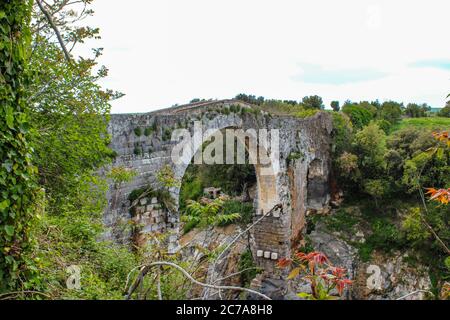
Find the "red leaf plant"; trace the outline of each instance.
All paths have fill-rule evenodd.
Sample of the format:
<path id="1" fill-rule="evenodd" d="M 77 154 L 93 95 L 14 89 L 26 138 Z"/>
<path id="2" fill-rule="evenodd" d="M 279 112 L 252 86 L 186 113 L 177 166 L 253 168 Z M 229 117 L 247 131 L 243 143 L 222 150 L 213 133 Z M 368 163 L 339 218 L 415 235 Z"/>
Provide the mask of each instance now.
<path id="1" fill-rule="evenodd" d="M 346 269 L 333 266 L 330 262 L 326 255 L 320 252 L 309 252 L 311 253 L 296 252 L 292 258 L 283 258 L 278 261 L 278 268 L 284 268 L 291 267 L 292 269 L 288 277 L 290 279 L 300 276 L 310 283 L 311 293 L 302 292 L 297 294 L 300 297 L 312 300 L 323 300 L 336 299 L 337 297 L 331 294 L 332 290 L 336 289 L 339 295 L 342 297 L 345 287 L 351 285 L 352 281 L 346 277 Z"/>
<path id="2" fill-rule="evenodd" d="M 442 204 L 449 204 L 450 202 L 450 188 L 447 189 L 443 188 L 438 189 L 434 188 L 426 188 L 427 192 L 425 193 L 428 194 L 430 198 L 428 199 L 439 202 Z M 448 131 L 443 131 L 439 132 L 433 132 L 433 137 L 437 140 L 441 142 L 444 142 L 449 148 L 450 146 L 450 136 Z"/>
<path id="3" fill-rule="evenodd" d="M 448 131 L 442 131 L 440 132 L 434 132 L 432 133 L 434 138 L 437 140 L 446 144 L 450 147 L 450 136 Z"/>
<path id="4" fill-rule="evenodd" d="M 430 196 L 430 200 L 433 200 L 439 202 L 443 204 L 448 204 L 450 201 L 450 188 L 446 189 L 440 189 L 430 188 L 426 188 L 427 192 L 425 193 L 428 194 Z"/>

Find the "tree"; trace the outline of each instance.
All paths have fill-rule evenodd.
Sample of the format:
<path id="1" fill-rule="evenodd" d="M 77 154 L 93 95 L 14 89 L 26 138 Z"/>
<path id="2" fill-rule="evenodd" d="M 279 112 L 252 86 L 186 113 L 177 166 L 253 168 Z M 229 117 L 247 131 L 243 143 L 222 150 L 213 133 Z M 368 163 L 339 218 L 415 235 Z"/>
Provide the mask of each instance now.
<path id="1" fill-rule="evenodd" d="M 375 118 L 377 114 L 378 110 L 376 106 L 375 106 L 371 103 L 367 101 L 362 101 L 358 103 L 358 107 L 359 106 L 365 109 L 371 113 L 372 118 Z"/>
<path id="2" fill-rule="evenodd" d="M 82 26 L 80 21 L 93 13 L 88 7 L 93 0 L 70 1 L 62 0 L 41 1 L 7 0 L 0 3 L 0 90 L 2 97 L 0 111 L 0 152 L 3 164 L 0 168 L 0 291 L 18 290 L 13 295 L 23 298 L 32 292 L 49 292 L 53 295 L 55 286 L 59 287 L 57 296 L 66 291 L 62 287 L 66 280 L 65 267 L 75 261 L 85 263 L 84 274 L 94 280 L 95 285 L 86 284 L 79 296 L 89 296 L 89 292 L 107 284 L 100 280 L 102 271 L 107 268 L 105 262 L 111 264 L 111 259 L 100 260 L 104 254 L 114 259 L 117 255 L 119 246 L 113 254 L 99 239 L 102 231 L 101 218 L 106 202 L 106 187 L 103 179 L 98 176 L 99 168 L 110 161 L 114 155 L 108 147 L 109 136 L 106 130 L 110 108 L 109 101 L 119 95 L 109 90 L 103 90 L 97 82 L 107 75 L 107 68 L 95 66 L 102 49 L 95 49 L 91 57 L 74 58 L 71 53 L 75 45 L 98 37 L 98 29 Z M 122 279 L 114 270 L 108 269 L 108 274 L 111 278 Z M 38 200 L 34 198 L 35 180 L 40 188 Z M 38 174 L 31 164 L 31 159 L 39 169 Z M 20 276 L 20 288 L 14 285 Z M 34 219 L 33 211 L 39 214 L 39 219 Z M 101 295 L 105 297 L 110 293 L 105 290 Z"/>
<path id="3" fill-rule="evenodd" d="M 402 114 L 402 110 L 403 104 L 398 103 L 393 101 L 387 101 L 382 104 L 379 112 L 379 116 L 380 118 L 388 121 L 393 124 L 396 124 L 400 119 Z"/>
<path id="4" fill-rule="evenodd" d="M 31 5 L 29 1 L 12 0 L 0 2 L 0 146 L 0 155 L 2 162 L 0 170 L 0 290 L 13 289 L 18 285 L 19 273 L 26 274 L 30 272 L 28 268 L 29 262 L 24 260 L 25 253 L 30 249 L 30 243 L 29 230 L 34 217 L 33 206 L 36 191 L 35 180 L 36 170 L 32 163 L 32 150 L 30 144 L 30 124 L 27 115 L 28 111 L 26 97 L 29 81 L 29 59 L 31 48 L 30 21 Z"/>
<path id="5" fill-rule="evenodd" d="M 410 103 L 406 106 L 405 113 L 406 115 L 413 118 L 420 117 L 426 117 L 427 113 L 430 109 L 430 107 L 426 104 L 419 105 L 415 103 Z"/>
<path id="6" fill-rule="evenodd" d="M 427 149 L 426 151 L 414 157 L 411 161 L 405 164 L 408 165 L 412 168 L 412 173 L 405 170 L 405 176 L 407 172 L 412 178 L 410 178 L 419 192 L 426 215 L 424 215 L 419 211 L 420 218 L 421 222 L 425 225 L 448 256 L 450 254 L 450 250 L 446 243 L 444 242 L 447 236 L 444 232 L 444 236 L 439 235 L 439 229 L 443 228 L 439 226 L 439 222 L 434 228 L 427 220 L 430 211 L 425 201 L 425 196 L 422 190 L 422 174 L 425 170 L 425 166 L 428 165 L 431 160 L 437 160 L 444 163 L 444 172 L 448 172 L 450 160 L 450 153 L 448 149 L 450 145 L 449 131 L 433 132 L 434 138 L 442 144 L 437 145 L 436 147 Z M 450 188 L 444 189 L 426 188 L 428 194 L 431 200 L 445 205 L 449 203 L 450 197 Z M 442 179 L 434 179 L 431 181 L 446 185 L 450 184 L 448 174 L 440 177 Z M 434 222 L 441 220 L 441 225 L 447 218 L 442 219 L 442 213 L 436 217 L 433 217 Z M 412 162 L 418 158 L 420 158 L 419 164 Z M 447 216 L 448 211 L 443 214 Z"/>
<path id="7" fill-rule="evenodd" d="M 340 175 L 353 182 L 357 181 L 360 177 L 360 173 L 358 167 L 358 158 L 356 155 L 346 152 L 345 152 L 337 159 L 338 166 L 340 170 Z"/>
<path id="8" fill-rule="evenodd" d="M 335 159 L 341 154 L 345 151 L 348 151 L 351 146 L 351 142 L 353 138 L 353 126 L 351 121 L 347 114 L 343 113 L 332 113 L 333 123 L 332 138 L 333 140 L 332 151 Z"/>
<path id="9" fill-rule="evenodd" d="M 254 95 L 241 94 L 243 93 L 236 95 L 235 99 L 239 100 L 252 104 L 257 105 L 261 105 L 263 104 L 265 99 L 261 96 L 257 97 Z"/>
<path id="10" fill-rule="evenodd" d="M 407 240 L 417 242 L 426 240 L 430 237 L 430 233 L 427 229 L 422 222 L 421 209 L 417 207 L 413 207 L 415 208 L 411 208 L 405 216 L 402 222 L 402 228 L 406 233 Z"/>
<path id="11" fill-rule="evenodd" d="M 317 95 L 312 95 L 314 96 L 307 96 L 303 97 L 302 102 L 301 104 L 307 109 L 324 109 L 324 106 L 323 101 L 321 97 Z"/>
<path id="12" fill-rule="evenodd" d="M 446 106 L 439 111 L 438 116 L 442 117 L 446 117 L 450 118 L 450 102 L 447 102 Z"/>
<path id="13" fill-rule="evenodd" d="M 99 29 L 83 25 L 79 22 L 92 15 L 93 11 L 86 7 L 93 1 L 83 0 L 77 4 L 62 0 L 36 2 L 33 13 L 32 35 L 33 49 L 30 61 L 34 76 L 30 85 L 27 100 L 30 106 L 30 119 L 37 134 L 32 142 L 35 153 L 35 162 L 39 169 L 39 184 L 45 188 L 48 197 L 49 211 L 58 211 L 60 201 L 69 202 L 78 187 L 94 177 L 98 168 L 108 163 L 114 155 L 108 147 L 109 137 L 107 130 L 111 100 L 120 97 L 120 93 L 102 89 L 98 82 L 109 74 L 105 66 L 97 67 L 97 61 L 102 54 L 102 49 L 93 49 L 93 55 L 89 57 L 80 57 L 76 60 L 70 55 L 76 45 L 85 41 L 98 38 Z M 55 41 L 55 29 L 61 36 Z M 66 49 L 69 55 L 61 53 Z"/>
<path id="14" fill-rule="evenodd" d="M 340 110 L 340 106 L 339 101 L 331 101 L 330 105 L 333 110 L 334 111 L 338 112 Z"/>
<path id="15" fill-rule="evenodd" d="M 342 109 L 343 113 L 347 114 L 350 118 L 355 128 L 360 129 L 367 125 L 373 118 L 371 112 L 364 108 L 356 104 L 346 102 L 343 107 Z"/>
<path id="16" fill-rule="evenodd" d="M 354 147 L 360 161 L 359 166 L 362 170 L 367 178 L 374 177 L 384 169 L 386 165 L 384 157 L 386 153 L 386 136 L 383 130 L 380 129 L 376 123 L 372 122 L 371 123 L 355 134 Z"/>
<path id="17" fill-rule="evenodd" d="M 383 197 L 387 192 L 387 182 L 380 179 L 368 179 L 364 184 L 364 191 L 371 196 L 372 196 L 375 202 L 376 207 L 378 208 L 378 203 L 379 199 Z"/>

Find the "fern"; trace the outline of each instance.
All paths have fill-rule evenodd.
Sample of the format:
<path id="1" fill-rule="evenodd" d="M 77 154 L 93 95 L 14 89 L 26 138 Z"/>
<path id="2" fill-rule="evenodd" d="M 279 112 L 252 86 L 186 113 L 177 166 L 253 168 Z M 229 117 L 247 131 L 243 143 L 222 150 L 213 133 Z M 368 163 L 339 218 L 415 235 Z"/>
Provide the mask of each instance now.
<path id="1" fill-rule="evenodd" d="M 189 201 L 186 210 L 186 215 L 182 216 L 182 221 L 187 222 L 193 223 L 197 223 L 199 228 L 204 228 L 209 226 L 213 226 L 224 225 L 235 221 L 241 218 L 241 214 L 237 213 L 224 214 L 224 201 L 219 198 L 210 202 L 204 203 L 199 202 L 195 201 Z"/>

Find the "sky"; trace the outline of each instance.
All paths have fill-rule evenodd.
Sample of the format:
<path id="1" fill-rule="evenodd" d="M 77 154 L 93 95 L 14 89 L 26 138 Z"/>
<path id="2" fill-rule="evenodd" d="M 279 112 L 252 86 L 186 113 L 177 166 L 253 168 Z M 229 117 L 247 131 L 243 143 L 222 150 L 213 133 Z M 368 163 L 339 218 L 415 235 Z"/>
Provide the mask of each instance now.
<path id="1" fill-rule="evenodd" d="M 101 85 L 125 93 L 124 97 L 112 103 L 112 113 L 147 112 L 188 102 L 194 98 L 228 99 L 240 93 L 252 94 L 268 98 L 301 100 L 303 96 L 316 94 L 322 97 L 326 105 L 331 101 L 389 100 L 408 102 L 427 103 L 434 107 L 442 107 L 450 90 L 450 18 L 450 0 L 413 1 L 335 0 L 152 0 L 94 0 L 95 15 L 87 23 L 100 28 L 102 37 L 94 45 L 105 49 L 100 62 L 108 67 L 110 74 Z"/>

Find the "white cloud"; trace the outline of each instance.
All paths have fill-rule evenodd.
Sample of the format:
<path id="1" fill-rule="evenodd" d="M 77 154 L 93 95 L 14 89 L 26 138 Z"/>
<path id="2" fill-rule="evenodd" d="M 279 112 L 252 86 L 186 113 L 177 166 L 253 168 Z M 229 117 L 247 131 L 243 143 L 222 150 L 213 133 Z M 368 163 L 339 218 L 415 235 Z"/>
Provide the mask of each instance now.
<path id="1" fill-rule="evenodd" d="M 450 71 L 437 68 L 419 68 L 412 66 L 419 61 L 450 58 L 450 44 L 447 40 L 450 21 L 446 16 L 450 9 L 450 2 L 444 0 L 424 1 L 398 0 L 394 1 L 356 0 L 339 1 L 327 0 L 306 1 L 294 0 L 269 1 L 265 0 L 151 0 L 95 0 L 96 14 L 90 23 L 101 28 L 102 39 L 98 45 L 105 48 L 103 62 L 110 70 L 110 76 L 104 85 L 126 92 L 125 97 L 113 103 L 113 112 L 144 112 L 188 101 L 192 98 L 228 98 L 242 92 L 274 98 L 299 99 L 304 95 L 320 94 L 327 103 L 331 100 L 393 99 L 404 101 L 426 102 L 441 107 L 450 88 Z M 325 70 L 374 70 L 387 76 L 376 79 L 343 84 L 308 83 L 295 78 L 304 64 L 316 65 Z"/>

